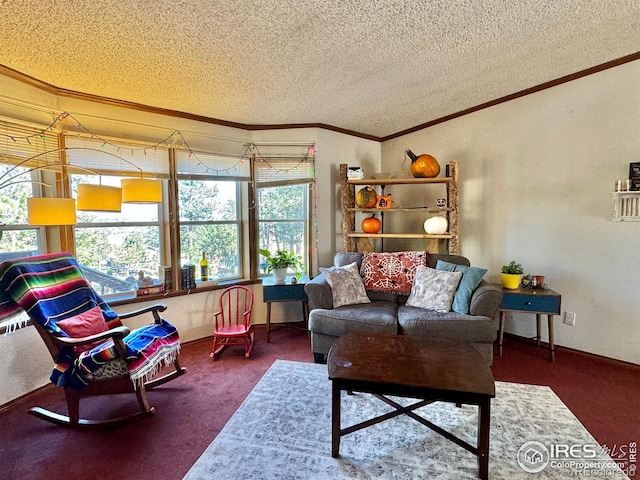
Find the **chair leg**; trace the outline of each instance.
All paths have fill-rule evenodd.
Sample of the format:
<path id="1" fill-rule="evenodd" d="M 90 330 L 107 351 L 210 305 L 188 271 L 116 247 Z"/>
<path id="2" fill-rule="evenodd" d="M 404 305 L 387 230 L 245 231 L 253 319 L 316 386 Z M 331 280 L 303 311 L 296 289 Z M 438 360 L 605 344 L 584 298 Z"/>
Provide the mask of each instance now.
<path id="1" fill-rule="evenodd" d="M 145 386 L 143 379 L 138 379 L 136 387 L 136 396 L 141 409 L 145 413 L 152 413 L 153 411 L 148 402 Z"/>
<path id="2" fill-rule="evenodd" d="M 224 339 L 219 339 L 215 337 L 214 338 L 214 339 L 211 352 L 209 357 L 215 360 L 217 354 L 222 351 L 227 344 L 227 341 Z"/>
<path id="3" fill-rule="evenodd" d="M 64 390 L 67 403 L 68 412 L 71 425 L 77 425 L 79 421 L 79 404 L 80 396 L 73 388 L 67 387 Z"/>
<path id="4" fill-rule="evenodd" d="M 244 338 L 245 353 L 245 357 L 249 357 L 253 347 L 254 343 L 254 332 L 251 332 L 248 336 Z"/>

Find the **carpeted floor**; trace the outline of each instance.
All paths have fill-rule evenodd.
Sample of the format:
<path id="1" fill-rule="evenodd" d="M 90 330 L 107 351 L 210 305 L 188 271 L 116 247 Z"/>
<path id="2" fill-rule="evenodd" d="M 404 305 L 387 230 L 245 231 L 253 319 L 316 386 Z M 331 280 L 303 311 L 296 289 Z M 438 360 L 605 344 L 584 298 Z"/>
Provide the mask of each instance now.
<path id="1" fill-rule="evenodd" d="M 154 417 L 120 427 L 94 430 L 76 430 L 58 427 L 26 414 L 31 406 L 38 405 L 61 412 L 66 411 L 63 392 L 57 388 L 48 388 L 0 411 L 0 479 L 15 480 L 63 479 L 80 480 L 113 478 L 144 480 L 181 479 L 215 438 L 275 360 L 280 359 L 302 362 L 313 362 L 307 332 L 287 328 L 271 334 L 271 343 L 266 343 L 265 327 L 259 324 L 256 328 L 256 344 L 250 359 L 245 358 L 241 347 L 227 349 L 215 363 L 209 357 L 211 339 L 184 344 L 180 356 L 188 371 L 186 375 L 149 392 L 149 400 L 157 409 Z M 640 410 L 640 369 L 622 366 L 564 350 L 557 350 L 555 363 L 549 362 L 546 350 L 507 337 L 503 357 L 494 356 L 493 371 L 497 381 L 549 386 L 601 445 L 620 450 L 640 441 L 638 414 Z M 137 405 L 133 394 L 82 400 L 80 414 L 95 417 L 135 410 Z M 48 373 L 51 365 L 42 365 L 43 372 Z"/>
<path id="2" fill-rule="evenodd" d="M 418 479 L 427 478 L 450 479 L 477 478 L 477 460 L 475 456 L 412 419 L 404 415 L 345 436 L 341 439 L 341 458 L 331 458 L 331 385 L 328 379 L 326 366 L 278 360 L 267 372 L 224 428 L 188 473 L 185 480 L 217 478 L 223 480 L 286 479 Z M 492 406 L 490 453 L 490 479 L 507 479 L 532 478 L 518 463 L 525 461 L 521 447 L 532 440 L 545 446 L 562 445 L 598 446 L 596 441 L 548 387 L 498 382 Z M 460 408 L 448 403 L 438 402 L 415 412 L 475 446 L 477 434 L 477 407 L 467 406 Z M 547 466 L 538 461 L 524 466 L 530 469 L 543 468 L 534 478 L 563 479 L 576 476 L 580 478 L 611 476 L 626 478 L 607 454 L 599 452 L 597 458 L 589 458 L 586 468 L 546 458 Z M 347 395 L 343 392 L 342 428 L 390 411 L 390 407 L 368 394 Z M 587 452 L 574 460 L 585 463 Z M 413 403 L 403 398 L 400 403 Z"/>

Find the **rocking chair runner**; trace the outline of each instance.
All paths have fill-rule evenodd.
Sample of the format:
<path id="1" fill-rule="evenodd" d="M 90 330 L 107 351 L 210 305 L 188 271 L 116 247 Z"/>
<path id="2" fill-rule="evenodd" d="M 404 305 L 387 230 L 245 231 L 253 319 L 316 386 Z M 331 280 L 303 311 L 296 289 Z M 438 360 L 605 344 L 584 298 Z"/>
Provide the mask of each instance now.
<path id="1" fill-rule="evenodd" d="M 180 366 L 177 356 L 180 347 L 178 333 L 173 325 L 161 318 L 160 313 L 166 310 L 166 306 L 161 304 L 147 307 L 118 316 L 97 294 L 85 279 L 75 259 L 68 253 L 42 255 L 0 263 L 0 318 L 13 314 L 22 309 L 26 311 L 45 343 L 55 363 L 51 376 L 52 383 L 64 387 L 69 414 L 65 416 L 36 406 L 28 412 L 47 421 L 68 426 L 112 424 L 152 415 L 155 409 L 148 404 L 146 390 L 167 382 L 185 373 L 186 369 Z M 79 401 L 82 396 L 135 392 L 141 410 L 131 415 L 103 420 L 81 419 L 79 415 Z M 120 323 L 120 319 L 126 319 L 145 313 L 153 313 L 154 323 L 132 331 Z M 164 364 L 174 364 L 175 370 L 159 378 L 152 378 Z"/>
<path id="2" fill-rule="evenodd" d="M 220 296 L 219 307 L 219 311 L 214 313 L 215 325 L 212 348 L 210 355 L 211 358 L 215 359 L 216 355 L 225 347 L 232 344 L 243 345 L 245 350 L 245 356 L 249 357 L 253 347 L 254 341 L 254 332 L 252 331 L 251 318 L 254 298 L 253 293 L 249 288 L 242 286 L 233 286 L 224 290 Z"/>

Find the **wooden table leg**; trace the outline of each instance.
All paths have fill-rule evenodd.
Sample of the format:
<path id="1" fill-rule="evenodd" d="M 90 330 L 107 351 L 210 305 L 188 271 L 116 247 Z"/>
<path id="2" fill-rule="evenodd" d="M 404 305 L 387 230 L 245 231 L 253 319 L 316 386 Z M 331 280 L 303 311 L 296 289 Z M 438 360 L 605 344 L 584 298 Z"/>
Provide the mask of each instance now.
<path id="1" fill-rule="evenodd" d="M 555 351 L 554 340 L 554 330 L 553 315 L 549 314 L 548 317 L 548 322 L 549 342 L 550 358 L 553 363 L 555 360 L 555 354 L 554 349 Z"/>
<path id="2" fill-rule="evenodd" d="M 335 458 L 339 456 L 340 436 L 340 409 L 341 391 L 334 380 L 332 383 L 332 457 Z"/>
<path id="3" fill-rule="evenodd" d="M 536 336 L 537 346 L 539 347 L 541 343 L 541 330 L 542 314 L 536 314 L 536 332 L 537 332 Z"/>
<path id="4" fill-rule="evenodd" d="M 484 480 L 488 480 L 489 451 L 490 429 L 490 398 L 487 398 L 479 404 L 478 423 L 478 450 L 477 454 L 478 458 L 478 474 L 480 479 Z"/>
<path id="5" fill-rule="evenodd" d="M 266 325 L 266 329 L 267 343 L 271 342 L 270 341 L 270 334 L 271 314 L 271 302 L 267 302 L 267 310 Z"/>
<path id="6" fill-rule="evenodd" d="M 505 313 L 504 311 L 500 311 L 499 328 L 499 356 L 502 357 L 502 353 L 503 339 L 504 331 Z"/>

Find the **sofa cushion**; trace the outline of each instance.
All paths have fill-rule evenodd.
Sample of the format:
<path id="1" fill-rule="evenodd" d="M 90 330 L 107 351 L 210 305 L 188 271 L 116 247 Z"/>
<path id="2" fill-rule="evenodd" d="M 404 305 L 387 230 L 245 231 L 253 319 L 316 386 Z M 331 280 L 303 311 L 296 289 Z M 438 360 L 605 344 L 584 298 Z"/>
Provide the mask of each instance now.
<path id="1" fill-rule="evenodd" d="M 337 252 L 334 257 L 334 266 L 338 266 L 338 267 L 347 265 L 351 263 L 356 262 L 359 269 L 362 263 L 363 253 L 359 252 Z"/>
<path id="2" fill-rule="evenodd" d="M 405 305 L 431 310 L 444 313 L 450 311 L 457 287 L 462 277 L 462 273 L 458 272 L 450 272 L 439 270 L 424 266 L 419 266 L 416 272 L 411 293 Z"/>
<path id="3" fill-rule="evenodd" d="M 397 334 L 397 304 L 386 302 L 372 302 L 368 304 L 359 304 L 340 307 L 332 309 L 315 309 L 310 312 L 309 319 L 309 330 L 337 337 L 350 331 L 392 333 Z"/>
<path id="4" fill-rule="evenodd" d="M 363 282 L 360 276 L 357 264 L 354 262 L 347 265 L 339 267 L 320 268 L 320 271 L 325 275 L 327 282 L 331 288 L 333 304 L 334 308 L 346 305 L 369 303 L 370 301 L 366 294 Z"/>
<path id="5" fill-rule="evenodd" d="M 452 310 L 459 313 L 465 314 L 469 313 L 470 300 L 473 293 L 488 270 L 476 267 L 469 267 L 438 260 L 436 265 L 436 269 L 446 271 L 462 273 L 462 278 L 455 293 Z"/>
<path id="6" fill-rule="evenodd" d="M 410 294 L 414 276 L 418 266 L 427 266 L 427 252 L 421 251 L 407 251 L 403 252 L 387 252 L 383 253 L 369 252 L 365 252 L 363 257 L 361 269 L 361 274 L 364 280 L 365 290 L 388 292 L 406 295 Z"/>
<path id="7" fill-rule="evenodd" d="M 449 338 L 467 342 L 490 343 L 496 339 L 496 326 L 492 318 L 460 314 L 455 312 L 439 313 L 429 310 L 404 305 L 398 308 L 398 328 L 400 334 L 419 336 L 432 336 L 438 338 Z"/>

